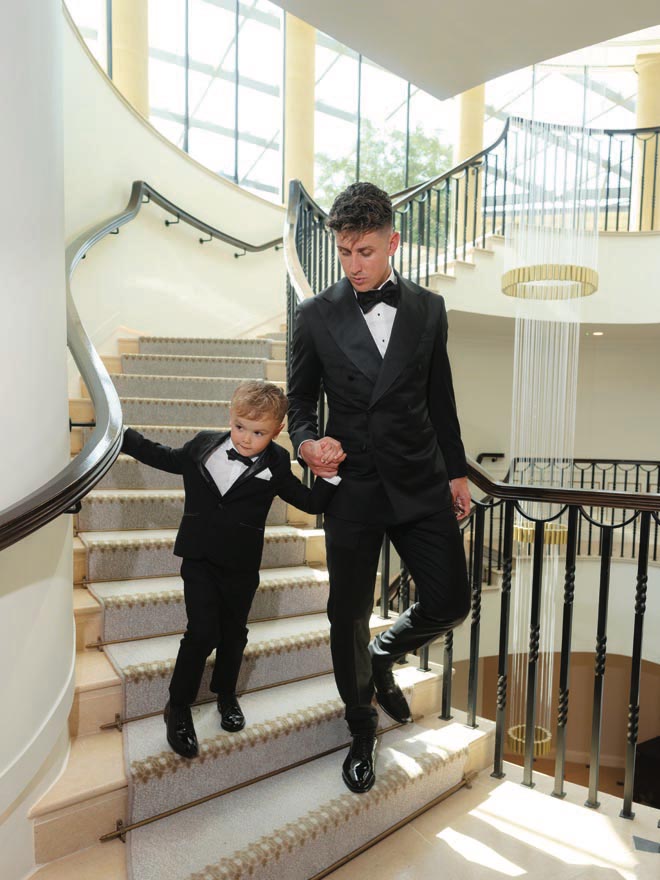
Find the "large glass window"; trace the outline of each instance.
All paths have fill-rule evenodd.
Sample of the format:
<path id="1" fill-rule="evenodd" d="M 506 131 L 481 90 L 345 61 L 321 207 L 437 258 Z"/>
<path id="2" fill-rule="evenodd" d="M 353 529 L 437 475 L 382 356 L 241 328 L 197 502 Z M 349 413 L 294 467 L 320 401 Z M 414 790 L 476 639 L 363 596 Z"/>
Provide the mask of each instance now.
<path id="1" fill-rule="evenodd" d="M 108 71 L 108 61 L 107 6 L 108 0 L 67 0 L 66 4 L 70 14 L 91 53 L 104 70 Z"/>
<path id="2" fill-rule="evenodd" d="M 359 75 L 360 63 L 358 54 L 323 34 L 318 32 L 316 49 L 315 132 L 315 198 L 324 206 L 329 205 L 340 190 L 356 179 L 357 167 Z"/>

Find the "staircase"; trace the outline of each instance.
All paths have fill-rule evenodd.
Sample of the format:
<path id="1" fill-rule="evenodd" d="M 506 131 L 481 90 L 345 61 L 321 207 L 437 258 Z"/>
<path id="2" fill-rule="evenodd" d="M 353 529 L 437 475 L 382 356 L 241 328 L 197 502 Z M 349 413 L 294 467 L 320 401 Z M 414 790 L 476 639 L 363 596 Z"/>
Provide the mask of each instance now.
<path id="1" fill-rule="evenodd" d="M 438 720 L 442 670 L 419 671 L 414 658 L 396 673 L 410 700 L 415 724 L 400 728 L 381 715 L 377 785 L 368 795 L 352 795 L 343 785 L 339 772 L 348 735 L 332 673 L 326 612 L 328 584 L 323 536 L 312 517 L 276 500 L 268 517 L 260 586 L 251 611 L 250 639 L 238 684 L 248 724 L 238 735 L 224 732 L 205 676 L 193 714 L 200 744 L 200 757 L 188 762 L 169 750 L 161 711 L 186 617 L 178 562 L 171 552 L 183 505 L 182 480 L 121 455 L 111 470 L 84 500 L 76 521 L 74 544 L 74 601 L 77 651 L 75 700 L 70 718 L 71 752 L 62 776 L 32 811 L 39 880 L 82 880 L 97 876 L 109 880 L 238 878 L 304 880 L 326 874 L 334 865 L 454 788 L 491 761 L 492 725 L 472 730 Z M 121 341 L 118 356 L 104 359 L 121 399 L 125 422 L 158 442 L 178 447 L 201 429 L 228 426 L 228 399 L 242 378 L 263 378 L 283 384 L 285 379 L 284 342 L 276 334 L 270 339 L 216 339 L 143 338 Z M 73 421 L 91 421 L 93 412 L 84 388 L 70 408 Z M 133 823 L 146 823 L 119 839 L 100 844 L 99 839 Z M 88 428 L 73 429 L 72 453 L 81 448 Z M 374 614 L 370 622 L 374 634 L 391 624 Z"/>

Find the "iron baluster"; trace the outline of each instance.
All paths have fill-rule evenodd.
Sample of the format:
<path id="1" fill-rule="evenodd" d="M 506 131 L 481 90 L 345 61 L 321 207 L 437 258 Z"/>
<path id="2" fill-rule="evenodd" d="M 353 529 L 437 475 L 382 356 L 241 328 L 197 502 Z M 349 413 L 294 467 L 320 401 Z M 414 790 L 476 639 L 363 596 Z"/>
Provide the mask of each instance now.
<path id="1" fill-rule="evenodd" d="M 527 678 L 525 737 L 525 745 L 523 785 L 534 788 L 533 773 L 537 685 L 540 632 L 540 613 L 543 569 L 544 533 L 545 522 L 536 522 L 534 530 L 534 546 L 530 622 L 530 631 Z"/>
<path id="2" fill-rule="evenodd" d="M 505 506 L 504 515 L 505 524 L 504 529 L 504 550 L 500 620 L 496 723 L 496 733 L 493 777 L 498 778 L 503 778 L 503 760 L 506 718 L 507 690 L 508 678 L 507 674 L 508 662 L 513 552 L 513 530 L 514 504 L 508 501 Z"/>
<path id="3" fill-rule="evenodd" d="M 566 729 L 569 701 L 569 678 L 576 567 L 577 543 L 577 527 L 579 511 L 577 507 L 571 506 L 568 512 L 567 543 L 565 569 L 561 651 L 557 724 L 557 740 L 555 766 L 555 780 L 553 796 L 560 798 L 565 796 L 564 788 L 566 749 Z"/>
<path id="4" fill-rule="evenodd" d="M 598 791 L 602 717 L 602 708 L 606 659 L 607 625 L 613 529 L 613 527 L 604 525 L 603 531 L 598 612 L 595 663 L 594 686 L 589 783 L 589 794 L 585 806 L 596 809 L 600 804 L 597 799 Z"/>
<path id="5" fill-rule="evenodd" d="M 468 213 L 469 203 L 469 190 L 470 170 L 468 166 L 463 172 L 464 180 L 463 217 L 463 261 L 465 261 L 467 256 L 467 249 L 468 227 L 469 217 Z"/>
<path id="6" fill-rule="evenodd" d="M 608 216 L 609 210 L 610 188 L 611 162 L 611 156 L 612 140 L 613 136 L 609 133 L 608 138 L 608 151 L 607 155 L 606 178 L 605 203 L 605 212 L 603 229 L 607 232 L 608 226 Z"/>
<path id="7" fill-rule="evenodd" d="M 381 587 L 380 608 L 381 612 L 380 616 L 385 619 L 389 619 L 389 597 L 390 575 L 390 539 L 386 534 L 383 539 L 381 561 Z"/>
<path id="8" fill-rule="evenodd" d="M 424 202 L 422 198 L 418 203 L 417 220 L 417 261 L 416 282 L 419 284 L 421 276 L 421 251 L 422 241 L 424 234 Z"/>
<path id="9" fill-rule="evenodd" d="M 619 813 L 621 817 L 631 819 L 636 815 L 631 810 L 632 804 L 639 716 L 643 629 L 647 589 L 650 528 L 650 512 L 641 512 L 641 519 L 635 602 L 635 611 L 628 718 L 623 810 Z"/>
<path id="10" fill-rule="evenodd" d="M 485 248 L 486 244 L 486 225 L 488 190 L 489 164 L 489 154 L 485 156 L 482 208 L 481 227 L 481 234 L 482 248 Z"/>
<path id="11" fill-rule="evenodd" d="M 450 179 L 448 178 L 444 183 L 444 203 L 445 201 L 444 214 L 445 219 L 444 226 L 444 259 L 443 270 L 446 275 L 448 268 L 449 238 L 449 213 L 450 191 Z"/>
<path id="12" fill-rule="evenodd" d="M 436 271 L 439 269 L 439 247 L 440 225 L 440 216 L 441 192 L 438 188 L 432 191 L 435 195 L 436 199 L 435 226 L 436 224 L 435 235 L 435 253 L 433 263 Z"/>
<path id="13" fill-rule="evenodd" d="M 425 213 L 426 217 L 425 222 L 425 240 L 426 262 L 425 283 L 428 287 L 430 275 L 429 263 L 431 244 L 430 245 L 431 225 L 431 213 L 432 191 L 430 189 L 426 195 L 425 203 Z"/>
<path id="14" fill-rule="evenodd" d="M 631 148 L 630 171 L 630 179 L 631 183 L 630 188 L 630 195 L 628 201 L 627 231 L 630 231 L 630 227 L 632 208 L 632 182 L 634 179 L 633 172 L 634 174 L 634 161 L 635 147 L 634 143 L 635 139 L 635 134 L 632 135 Z M 645 169 L 642 166 L 642 175 Z"/>
<path id="15" fill-rule="evenodd" d="M 655 219 L 656 193 L 657 181 L 658 161 L 659 157 L 658 154 L 658 131 L 656 131 L 654 137 L 655 145 L 654 149 L 653 176 L 651 207 L 650 228 L 652 231 L 655 227 Z"/>
<path id="16" fill-rule="evenodd" d="M 468 725 L 474 728 L 478 726 L 476 720 L 477 711 L 478 669 L 481 607 L 481 593 L 482 589 L 485 512 L 483 505 L 477 504 L 475 515 L 475 545 L 473 561 L 471 584 L 472 602 L 471 601 L 472 611 L 470 637 L 470 656 L 468 686 Z"/>
<path id="17" fill-rule="evenodd" d="M 429 660 L 429 645 L 425 645 L 420 649 L 419 654 L 419 670 L 425 672 L 430 671 Z"/>
<path id="18" fill-rule="evenodd" d="M 477 234 L 477 211 L 479 187 L 479 166 L 477 163 L 473 170 L 474 176 L 473 199 L 473 223 L 472 246 L 475 247 L 478 239 Z"/>
<path id="19" fill-rule="evenodd" d="M 443 720 L 449 720 L 453 717 L 451 713 L 452 670 L 453 658 L 453 630 L 448 630 L 444 636 L 443 668 L 442 679 L 442 694 L 441 713 L 440 718 Z"/>
<path id="20" fill-rule="evenodd" d="M 623 158 L 623 141 L 619 139 L 619 152 L 618 175 L 617 200 L 616 203 L 616 220 L 615 231 L 619 231 L 620 210 L 621 198 L 621 182 Z"/>
<path id="21" fill-rule="evenodd" d="M 642 144 L 642 154 L 641 165 L 640 186 L 639 215 L 638 231 L 642 231 L 643 221 L 644 193 L 645 184 L 646 162 L 646 157 L 647 139 L 644 137 L 640 137 Z M 631 178 L 631 187 L 632 185 L 632 176 Z"/>
<path id="22" fill-rule="evenodd" d="M 488 510 L 489 522 L 489 540 L 487 560 L 487 574 L 486 583 L 490 586 L 492 582 L 492 566 L 493 544 L 493 540 L 494 524 L 493 520 L 494 514 L 494 508 L 491 503 Z"/>

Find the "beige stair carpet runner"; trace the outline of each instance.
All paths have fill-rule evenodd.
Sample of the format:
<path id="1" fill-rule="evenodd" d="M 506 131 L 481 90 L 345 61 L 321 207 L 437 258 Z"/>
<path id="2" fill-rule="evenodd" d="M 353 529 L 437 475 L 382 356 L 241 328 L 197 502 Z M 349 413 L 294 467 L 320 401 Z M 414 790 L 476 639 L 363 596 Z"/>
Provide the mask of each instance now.
<path id="1" fill-rule="evenodd" d="M 457 746 L 455 734 L 440 722 L 425 722 L 403 727 L 383 735 L 379 747 L 378 778 L 372 791 L 358 796 L 345 790 L 339 771 L 339 755 L 332 754 L 133 831 L 128 838 L 129 874 L 132 880 L 262 880 L 307 880 L 461 782 L 468 754 L 465 744 Z"/>
<path id="2" fill-rule="evenodd" d="M 378 782 L 368 796 L 348 793 L 340 779 L 341 752 L 322 756 L 348 741 L 343 709 L 332 678 L 327 616 L 327 572 L 307 566 L 305 532 L 286 525 L 286 507 L 275 503 L 267 526 L 260 585 L 251 613 L 250 636 L 238 685 L 248 724 L 238 735 L 224 732 L 208 685 L 213 657 L 209 659 L 194 717 L 200 743 L 200 756 L 192 761 L 181 759 L 167 745 L 162 713 L 185 619 L 178 559 L 171 555 L 182 501 L 180 478 L 148 468 L 123 455 L 87 501 L 78 519 L 81 540 L 87 549 L 89 589 L 102 605 L 102 640 L 114 642 L 103 649 L 122 681 L 124 719 L 123 733 L 130 806 L 128 821 L 147 819 L 237 786 L 246 786 L 135 830 L 127 836 L 131 880 L 203 880 L 234 878 L 306 880 L 460 781 L 466 761 L 465 737 L 449 736 L 446 726 L 436 720 L 385 733 L 380 750 Z M 227 390 L 242 376 L 264 378 L 266 361 L 276 344 L 268 340 L 207 340 L 143 338 L 137 355 L 123 355 L 123 369 L 138 378 L 119 378 L 125 423 L 137 427 L 149 438 L 178 448 L 203 427 L 221 430 L 228 424 L 228 400 L 190 398 L 201 387 Z M 396 672 L 412 704 L 430 685 L 439 691 L 437 673 L 423 673 L 411 665 Z M 373 617 L 373 633 L 392 623 Z M 175 387 L 186 397 L 161 397 Z M 310 763 L 287 771 L 292 763 L 302 760 Z M 392 721 L 381 716 L 381 726 L 391 727 Z"/>

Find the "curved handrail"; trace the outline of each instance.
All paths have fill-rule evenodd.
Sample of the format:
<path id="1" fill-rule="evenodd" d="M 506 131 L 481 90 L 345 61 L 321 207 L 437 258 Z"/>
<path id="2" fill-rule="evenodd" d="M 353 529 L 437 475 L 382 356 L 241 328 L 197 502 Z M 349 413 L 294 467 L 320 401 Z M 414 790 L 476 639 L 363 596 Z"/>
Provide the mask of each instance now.
<path id="1" fill-rule="evenodd" d="M 44 485 L 0 512 L 0 551 L 44 526 L 76 505 L 104 475 L 119 455 L 122 435 L 122 416 L 119 398 L 106 369 L 83 326 L 71 293 L 71 279 L 77 266 L 91 248 L 110 233 L 134 219 L 147 199 L 201 232 L 246 252 L 258 253 L 280 245 L 283 239 L 278 238 L 261 245 L 254 245 L 223 232 L 202 221 L 173 203 L 144 181 L 135 181 L 125 210 L 85 231 L 67 247 L 65 259 L 67 318 L 67 344 L 90 395 L 95 410 L 96 425 L 80 453 L 64 468 Z"/>

